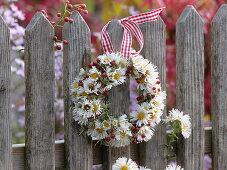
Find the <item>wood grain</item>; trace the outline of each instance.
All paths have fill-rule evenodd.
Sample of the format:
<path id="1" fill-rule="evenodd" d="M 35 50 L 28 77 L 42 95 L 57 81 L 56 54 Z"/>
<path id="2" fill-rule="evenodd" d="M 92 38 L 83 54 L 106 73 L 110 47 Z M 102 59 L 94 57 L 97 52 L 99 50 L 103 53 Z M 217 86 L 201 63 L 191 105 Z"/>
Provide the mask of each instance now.
<path id="1" fill-rule="evenodd" d="M 54 170 L 55 168 L 54 146 L 55 134 L 55 126 L 54 103 L 54 48 L 53 50 L 54 44 L 53 39 L 54 31 L 52 26 L 42 13 L 37 12 L 29 24 L 26 29 L 25 36 L 25 70 L 26 98 L 25 109 L 26 123 L 25 127 L 26 131 L 26 138 L 25 142 L 26 146 L 26 169 L 31 170 Z"/>
<path id="2" fill-rule="evenodd" d="M 165 66 L 166 58 L 166 29 L 165 24 L 161 18 L 159 18 L 159 19 L 153 22 L 143 23 L 145 24 L 140 24 L 140 27 L 143 33 L 144 39 L 144 47 L 141 53 L 142 56 L 150 61 L 155 65 L 157 66 L 159 72 L 160 78 L 162 85 L 162 90 L 166 91 L 166 64 Z M 140 164 L 145 166 L 154 170 L 158 170 L 166 168 L 165 153 L 166 136 L 165 134 L 166 130 L 166 126 L 163 124 L 159 124 L 156 128 L 154 135 L 150 141 L 143 143 L 140 144 Z M 166 111 L 165 110 L 163 116 L 165 116 L 166 115 Z"/>
<path id="3" fill-rule="evenodd" d="M 176 51 L 177 65 L 177 98 L 176 100 L 178 109 L 182 110 L 185 114 L 189 114 L 191 118 L 192 126 L 192 133 L 189 139 L 184 140 L 182 139 L 178 144 L 177 153 L 177 157 L 179 164 L 183 166 L 187 170 L 203 170 L 204 148 L 204 132 L 203 127 L 204 105 L 204 44 L 203 23 L 201 18 L 193 6 L 187 6 L 182 13 L 176 24 L 176 37 L 177 47 Z"/>
<path id="4" fill-rule="evenodd" d="M 226 97 L 227 91 L 227 55 L 226 51 L 227 43 L 227 4 L 221 6 L 214 18 L 212 22 L 212 123 L 213 129 L 212 127 L 213 145 L 213 170 L 220 170 L 227 169 L 227 165 L 226 161 L 227 155 L 227 122 L 226 124 L 227 117 L 227 101 Z"/>
<path id="5" fill-rule="evenodd" d="M 88 170 L 92 169 L 92 143 L 90 139 L 86 137 L 79 134 L 80 130 L 79 131 L 80 126 L 77 124 L 73 118 L 72 111 L 71 112 L 72 103 L 70 99 L 70 86 L 74 79 L 78 74 L 81 68 L 87 65 L 90 60 L 91 48 L 90 31 L 87 25 L 84 20 L 78 12 L 74 12 L 71 18 L 75 21 L 74 22 L 65 24 L 63 30 L 63 35 L 64 39 L 68 40 L 69 44 L 64 46 L 64 57 L 63 61 L 64 73 L 64 77 L 63 81 L 64 87 L 64 104 L 65 110 L 64 108 L 65 118 L 65 148 L 66 170 Z"/>
<path id="6" fill-rule="evenodd" d="M 10 84 L 11 72 L 10 51 L 9 29 L 6 24 L 3 20 L 1 16 L 0 17 L 0 118 L 0 170 L 12 170 L 12 138 L 11 117 L 11 112 L 10 93 Z"/>
<path id="7" fill-rule="evenodd" d="M 110 110 L 111 114 L 117 117 L 120 115 L 129 113 L 129 101 L 130 103 L 129 96 L 129 81 L 127 80 L 126 84 L 120 85 L 111 89 L 108 102 L 110 103 Z M 116 148 L 112 147 L 108 147 L 104 148 L 103 162 L 105 170 L 111 170 L 112 165 L 116 160 L 117 158 L 125 156 L 126 157 L 130 157 L 130 145 L 125 147 Z M 118 20 L 112 20 L 109 25 L 107 29 L 108 34 L 109 33 L 114 49 L 115 52 L 120 52 L 120 50 L 123 34 L 123 28 L 119 22 Z"/>

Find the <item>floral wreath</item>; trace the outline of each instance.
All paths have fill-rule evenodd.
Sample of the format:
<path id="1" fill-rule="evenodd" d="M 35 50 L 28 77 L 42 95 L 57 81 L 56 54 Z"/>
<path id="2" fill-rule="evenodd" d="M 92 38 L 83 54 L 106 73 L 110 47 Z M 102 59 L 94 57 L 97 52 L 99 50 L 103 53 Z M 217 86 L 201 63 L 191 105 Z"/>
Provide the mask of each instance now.
<path id="1" fill-rule="evenodd" d="M 71 88 L 72 99 L 75 105 L 73 111 L 74 118 L 79 124 L 83 126 L 83 131 L 94 140 L 100 140 L 103 144 L 117 147 L 121 147 L 129 144 L 130 142 L 137 143 L 150 140 L 153 135 L 155 126 L 161 121 L 161 117 L 164 106 L 164 100 L 166 96 L 165 92 L 161 91 L 161 85 L 156 67 L 150 63 L 147 59 L 144 59 L 141 55 L 127 59 L 122 57 L 120 53 L 107 53 L 97 57 L 97 60 L 84 69 L 81 69 L 78 77 L 74 81 Z M 108 95 L 108 92 L 111 88 L 119 85 L 125 83 L 127 77 L 134 78 L 137 83 L 138 104 L 136 110 L 128 115 L 124 114 L 119 117 L 112 116 L 105 100 Z"/>

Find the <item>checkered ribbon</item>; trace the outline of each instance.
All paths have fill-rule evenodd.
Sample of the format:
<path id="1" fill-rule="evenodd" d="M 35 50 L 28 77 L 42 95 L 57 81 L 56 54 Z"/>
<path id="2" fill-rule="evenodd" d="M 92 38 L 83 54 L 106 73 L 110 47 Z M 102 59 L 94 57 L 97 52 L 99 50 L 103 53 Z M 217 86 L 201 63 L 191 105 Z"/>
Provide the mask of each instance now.
<path id="1" fill-rule="evenodd" d="M 164 7 L 152 11 L 125 18 L 124 18 L 120 20 L 119 21 L 124 28 L 124 30 L 122 42 L 121 47 L 121 51 L 120 51 L 123 57 L 129 58 L 130 55 L 137 55 L 141 52 L 144 43 L 143 36 L 142 32 L 138 25 L 139 24 L 140 24 L 152 21 L 157 20 L 160 13 L 165 7 Z M 110 22 L 109 22 L 103 27 L 102 32 L 102 37 L 101 35 L 102 41 L 102 46 L 105 54 L 106 53 L 110 53 L 114 52 L 113 45 L 112 45 L 110 37 L 107 31 L 107 28 Z M 132 38 L 132 34 L 134 35 L 138 42 L 140 46 L 140 48 L 139 50 L 135 52 L 131 52 Z"/>

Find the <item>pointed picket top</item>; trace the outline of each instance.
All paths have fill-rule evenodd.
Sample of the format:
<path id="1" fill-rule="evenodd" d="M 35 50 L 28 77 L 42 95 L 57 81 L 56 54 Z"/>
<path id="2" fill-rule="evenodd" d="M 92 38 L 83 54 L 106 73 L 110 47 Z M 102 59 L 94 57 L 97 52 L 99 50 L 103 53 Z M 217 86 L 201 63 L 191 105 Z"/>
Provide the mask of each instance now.
<path id="1" fill-rule="evenodd" d="M 36 27 L 43 27 L 45 29 L 49 28 L 49 29 L 53 30 L 53 26 L 52 25 L 49 21 L 41 12 L 37 12 L 33 17 L 32 19 L 26 28 L 26 32 L 29 33 L 33 33 L 34 29 L 36 29 Z M 39 29 L 40 31 L 43 29 Z"/>
<path id="2" fill-rule="evenodd" d="M 195 18 L 193 17 L 198 18 L 196 19 L 202 22 L 202 18 L 201 17 L 194 7 L 191 5 L 187 5 L 180 16 L 180 18 L 178 19 L 176 24 L 178 25 L 180 23 L 184 23 L 188 21 L 186 20 L 190 20 L 188 19 L 192 17 Z"/>
<path id="3" fill-rule="evenodd" d="M 219 9 L 214 17 L 212 21 L 212 25 L 213 24 L 219 23 L 223 21 L 224 22 L 226 22 L 227 14 L 227 4 L 223 4 Z"/>
<path id="4" fill-rule="evenodd" d="M 85 25 L 86 31 L 87 29 L 89 34 L 90 32 L 90 30 L 87 24 L 83 18 L 80 14 L 79 12 L 75 11 L 74 11 L 70 17 L 70 19 L 73 19 L 73 23 L 66 22 L 64 25 L 63 31 L 64 30 L 70 27 L 75 27 L 75 28 L 79 26 L 79 27 L 82 26 L 77 23 L 83 24 L 84 27 Z"/>

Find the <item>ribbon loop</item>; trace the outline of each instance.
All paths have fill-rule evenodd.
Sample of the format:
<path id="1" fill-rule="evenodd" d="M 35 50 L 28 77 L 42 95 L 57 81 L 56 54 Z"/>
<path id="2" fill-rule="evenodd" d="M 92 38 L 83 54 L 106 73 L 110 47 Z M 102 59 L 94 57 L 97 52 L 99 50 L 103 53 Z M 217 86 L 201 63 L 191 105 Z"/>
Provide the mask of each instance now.
<path id="1" fill-rule="evenodd" d="M 157 20 L 160 13 L 164 8 L 159 8 L 159 9 L 129 17 L 119 20 L 124 29 L 123 37 L 121 47 L 121 51 L 120 51 L 123 57 L 128 58 L 131 56 L 129 55 L 139 55 L 143 47 L 144 41 L 142 32 L 138 24 L 140 24 L 152 21 Z M 113 45 L 112 45 L 110 37 L 106 29 L 107 29 L 108 25 L 109 25 L 110 21 L 103 27 L 101 36 L 102 40 L 102 46 L 105 53 L 110 53 L 114 52 Z M 132 34 L 135 36 L 140 46 L 140 49 L 136 52 L 131 52 L 132 40 Z"/>

